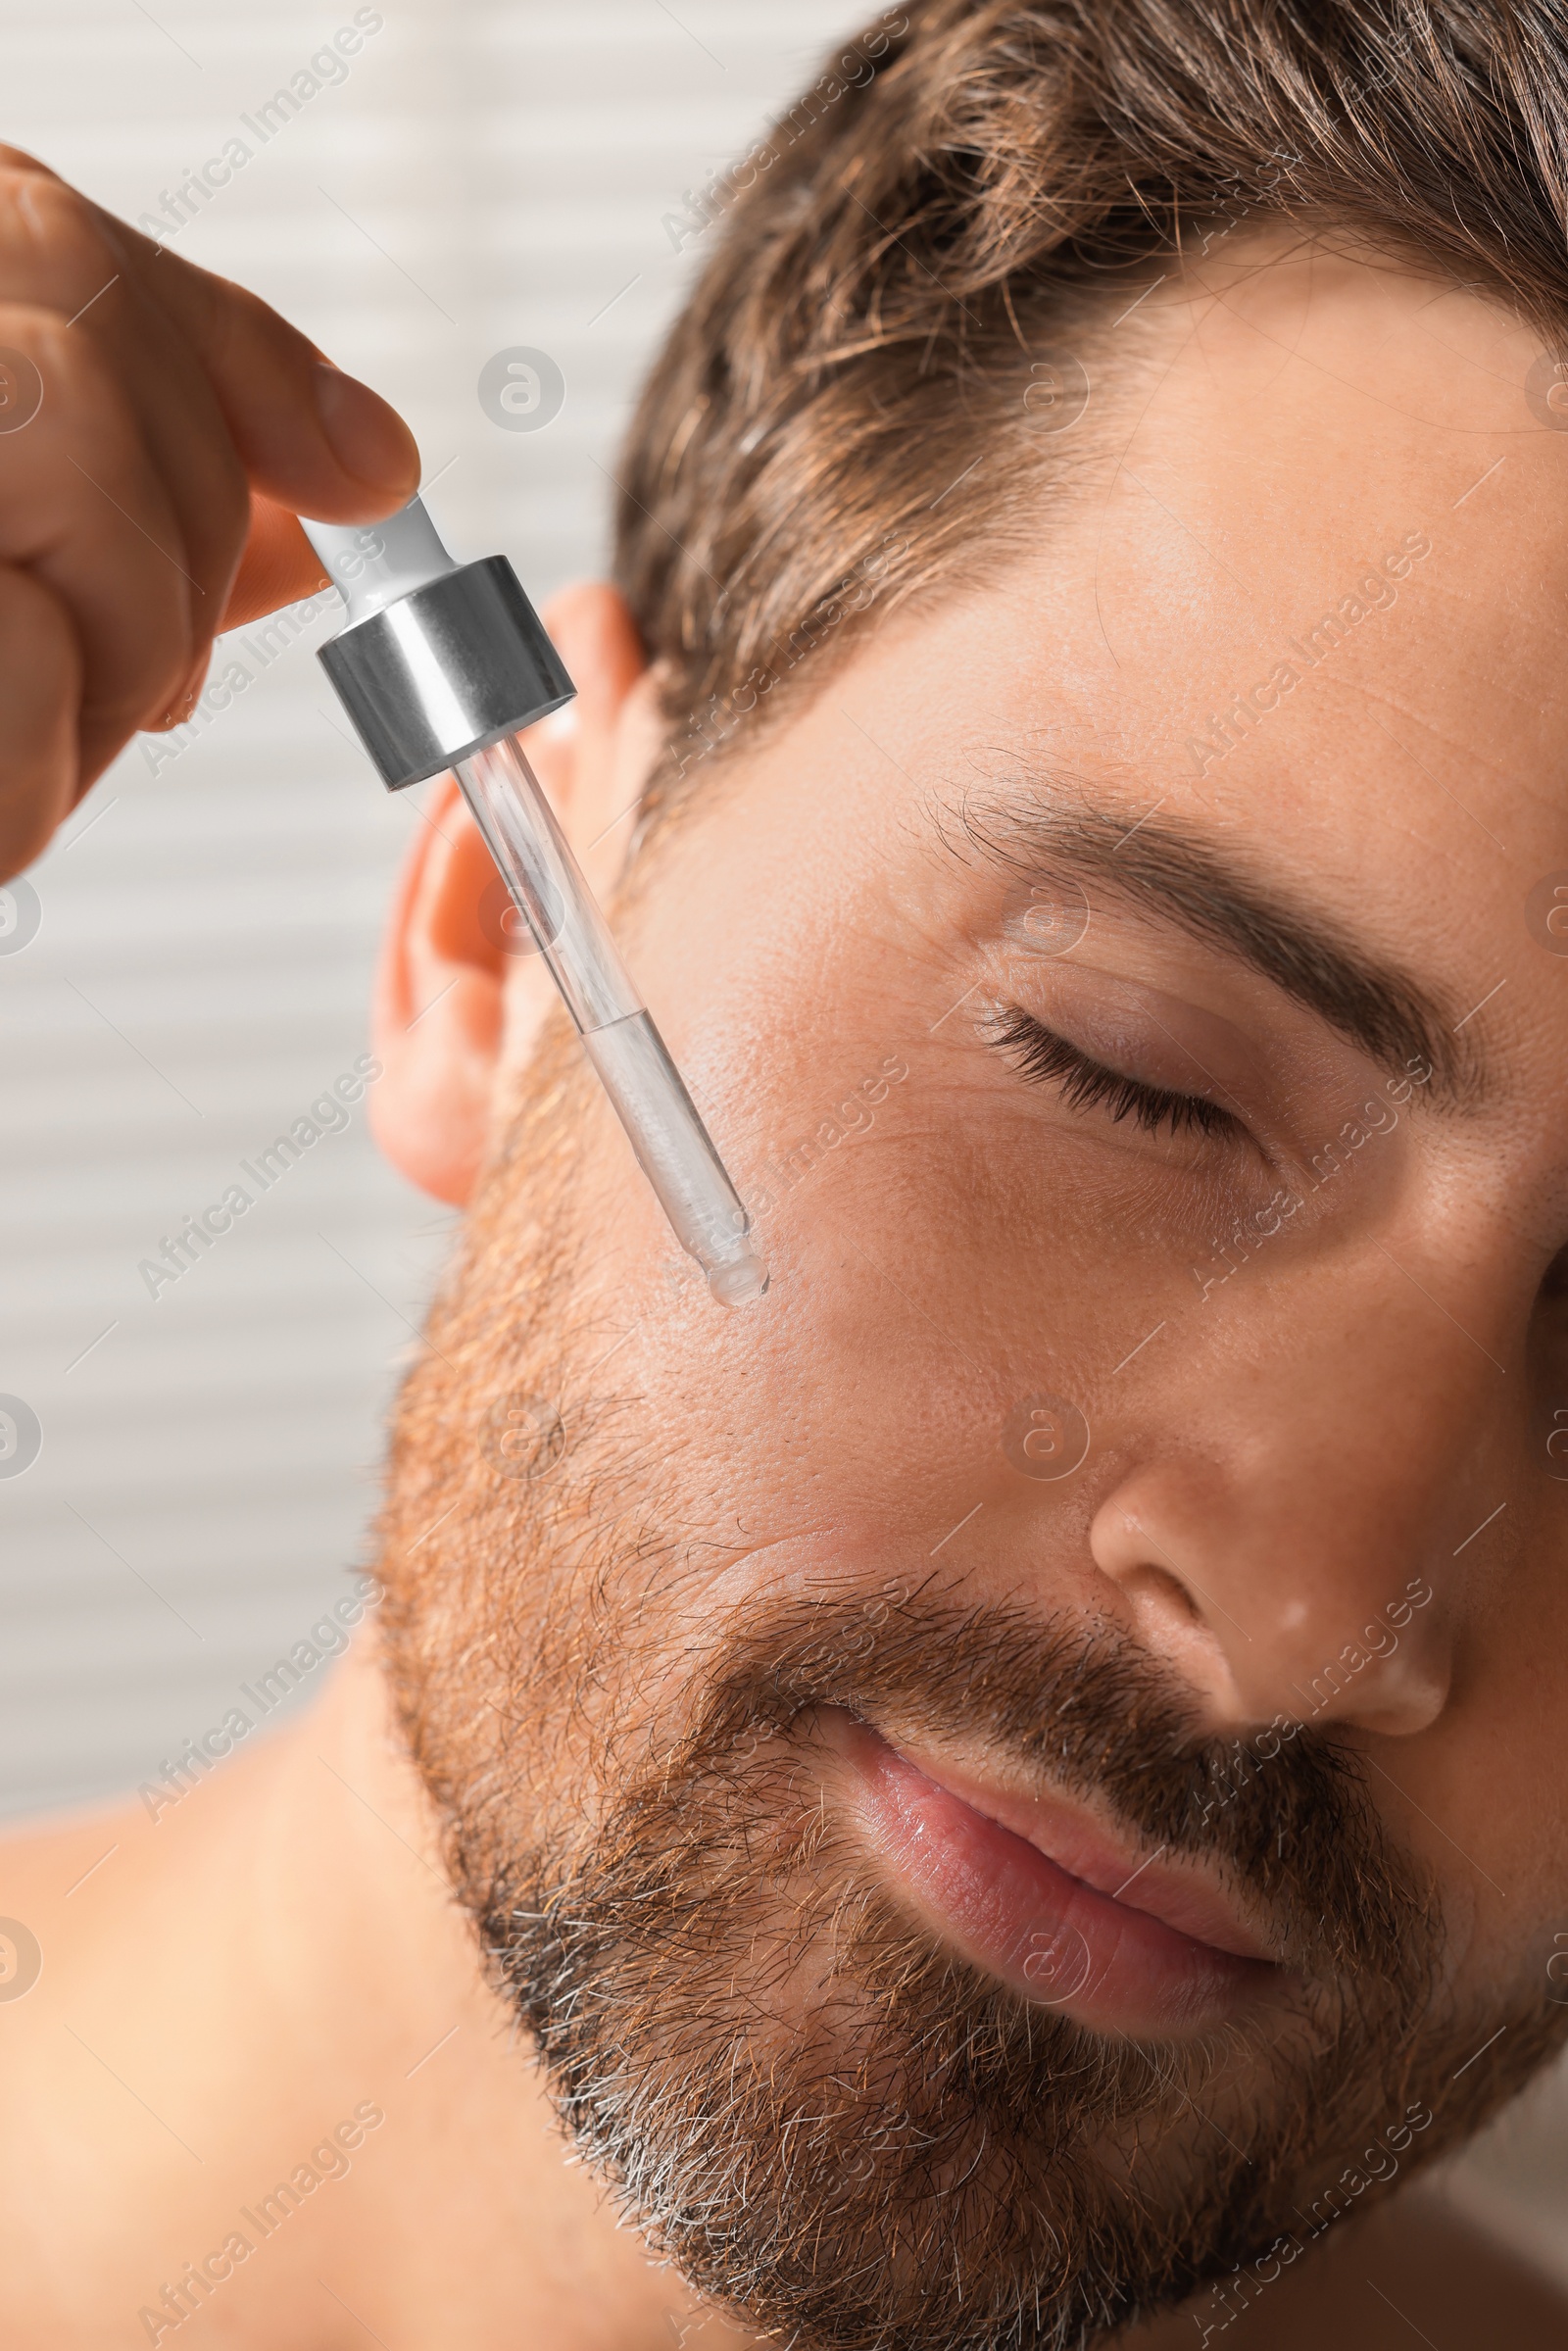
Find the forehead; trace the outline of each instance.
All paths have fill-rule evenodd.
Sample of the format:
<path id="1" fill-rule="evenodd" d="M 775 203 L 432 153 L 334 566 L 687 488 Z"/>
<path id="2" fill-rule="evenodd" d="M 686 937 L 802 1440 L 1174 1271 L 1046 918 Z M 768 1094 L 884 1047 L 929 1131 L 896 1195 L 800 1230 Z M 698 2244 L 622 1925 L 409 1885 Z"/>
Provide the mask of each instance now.
<path id="1" fill-rule="evenodd" d="M 1568 631 L 1568 437 L 1539 390 L 1542 338 L 1482 293 L 1300 243 L 1254 246 L 1164 286 L 1090 349 L 1091 408 L 1050 453 L 1057 482 L 1019 490 L 1039 513 L 1039 548 L 981 589 L 957 590 L 876 627 L 789 731 L 743 762 L 750 820 L 778 786 L 780 823 L 836 842 L 838 859 L 811 861 L 816 885 L 840 901 L 855 877 L 901 856 L 911 804 L 963 799 L 1001 776 L 1138 821 L 1153 810 L 1215 838 L 1254 870 L 1306 878 L 1375 945 L 1442 979 L 1442 932 L 1528 946 L 1526 900 L 1543 877 L 1568 865 L 1568 703 L 1561 651 Z"/>
<path id="2" fill-rule="evenodd" d="M 1182 787 L 1219 822 L 1240 825 L 1264 801 L 1270 814 L 1398 810 L 1402 819 L 1447 796 L 1445 823 L 1476 799 L 1508 817 L 1517 841 L 1522 800 L 1542 792 L 1554 823 L 1566 712 L 1556 654 L 1568 613 L 1568 434 L 1550 428 L 1556 413 L 1530 396 L 1541 341 L 1479 292 L 1311 250 L 1264 252 L 1199 288 L 1180 287 L 1152 325 L 1150 352 L 1118 381 L 1111 343 L 1105 362 L 1107 462 L 1061 542 L 1072 625 L 1060 683 L 1092 705 L 1098 732 L 1118 703 L 1126 722 L 1102 735 L 1103 751 Z M 1509 846 L 1476 809 L 1467 845 Z"/>

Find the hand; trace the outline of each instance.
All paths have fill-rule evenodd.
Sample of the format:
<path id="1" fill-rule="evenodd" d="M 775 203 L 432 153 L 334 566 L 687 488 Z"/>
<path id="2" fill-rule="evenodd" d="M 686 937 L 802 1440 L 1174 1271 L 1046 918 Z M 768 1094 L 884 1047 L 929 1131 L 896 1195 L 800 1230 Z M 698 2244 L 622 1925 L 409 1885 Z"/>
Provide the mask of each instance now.
<path id="1" fill-rule="evenodd" d="M 21 151 L 0 145 L 0 882 L 34 859 L 64 817 L 134 732 L 178 723 L 194 707 L 217 634 L 324 584 L 321 568 L 294 517 L 373 521 L 414 495 L 420 465 L 412 433 L 378 396 L 335 367 L 261 300 L 127 228 Z"/>

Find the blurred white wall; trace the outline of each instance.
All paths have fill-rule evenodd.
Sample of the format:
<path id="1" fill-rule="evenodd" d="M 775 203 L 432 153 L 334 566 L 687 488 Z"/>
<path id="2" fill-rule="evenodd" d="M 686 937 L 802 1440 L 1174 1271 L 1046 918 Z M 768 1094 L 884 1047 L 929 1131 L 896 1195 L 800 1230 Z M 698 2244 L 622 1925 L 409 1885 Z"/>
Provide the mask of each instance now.
<path id="1" fill-rule="evenodd" d="M 130 747 L 30 874 L 42 919 L 30 942 L 0 934 L 0 1393 L 22 1397 L 42 1424 L 42 1453 L 25 1475 L 0 1479 L 0 1808 L 54 1804 L 136 1784 L 303 1633 L 364 1549 L 384 1408 L 445 1242 L 446 1219 L 378 1162 L 360 1106 L 187 1273 L 153 1298 L 136 1268 L 365 1052 L 367 995 L 381 905 L 416 809 L 372 779 L 312 657 L 329 614 L 270 660 L 253 628 L 232 649 L 253 679 L 154 771 L 157 738 Z M 603 563 L 613 453 L 638 380 L 702 245 L 663 223 L 690 218 L 682 194 L 742 150 L 856 11 L 843 0 L 573 0 L 572 7 L 397 0 L 358 12 L 363 44 L 334 82 L 309 63 L 356 13 L 356 0 L 310 8 L 218 0 L 0 0 L 1 135 L 133 221 L 237 133 L 253 153 L 173 240 L 179 251 L 251 286 L 394 401 L 418 432 L 434 510 L 460 553 L 508 552 L 536 596 Z M 564 379 L 564 405 L 543 428 L 503 427 L 479 399 L 485 363 L 519 345 L 547 353 Z M 259 111 L 301 73 L 324 85 L 267 118 Z"/>
<path id="2" fill-rule="evenodd" d="M 0 1478 L 0 1811 L 66 1803 L 135 1785 L 303 1634 L 365 1551 L 384 1409 L 446 1242 L 446 1220 L 377 1161 L 359 1106 L 175 1285 L 151 1298 L 136 1268 L 365 1052 L 367 996 L 380 909 L 416 808 L 380 793 L 311 659 L 325 618 L 266 661 L 253 628 L 235 650 L 253 680 L 155 772 L 143 743 L 128 749 L 31 874 L 42 919 L 25 946 L 0 931 L 0 1394 L 23 1397 L 42 1425 L 42 1451 L 24 1477 Z M 508 552 L 536 596 L 602 563 L 613 454 L 642 369 L 699 254 L 683 194 L 743 150 L 827 43 L 872 12 L 839 0 L 384 0 L 342 80 L 321 86 L 264 141 L 243 126 L 356 16 L 355 0 L 311 9 L 232 0 L 0 0 L 1 132 L 132 221 L 238 132 L 252 156 L 177 237 L 178 249 L 251 286 L 394 401 L 416 427 L 437 515 L 459 553 Z M 1568 2134 L 1555 2082 L 1460 2172 L 1453 2190 L 1568 2279 Z M 546 352 L 562 372 L 564 404 L 543 428 L 503 427 L 479 398 L 485 364 L 517 346 Z"/>

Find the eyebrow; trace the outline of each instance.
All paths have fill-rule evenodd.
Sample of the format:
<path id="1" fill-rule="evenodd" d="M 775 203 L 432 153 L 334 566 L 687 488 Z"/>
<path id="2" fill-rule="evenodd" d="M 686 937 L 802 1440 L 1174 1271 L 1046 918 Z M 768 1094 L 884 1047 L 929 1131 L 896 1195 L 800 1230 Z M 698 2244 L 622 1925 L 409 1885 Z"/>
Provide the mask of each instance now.
<path id="1" fill-rule="evenodd" d="M 1482 1093 L 1483 1057 L 1473 1039 L 1459 1039 L 1449 1011 L 1431 991 L 1358 943 L 1330 913 L 1296 901 L 1179 823 L 1150 819 L 1129 826 L 1122 814 L 1079 806 L 1065 810 L 1043 798 L 1013 794 L 1002 799 L 966 801 L 957 816 L 964 838 L 990 861 L 1024 878 L 1098 884 L 1102 894 L 1236 960 L 1267 979 L 1400 1079 L 1418 1057 L 1434 1072 L 1428 1100 L 1449 1107 L 1473 1108 Z"/>

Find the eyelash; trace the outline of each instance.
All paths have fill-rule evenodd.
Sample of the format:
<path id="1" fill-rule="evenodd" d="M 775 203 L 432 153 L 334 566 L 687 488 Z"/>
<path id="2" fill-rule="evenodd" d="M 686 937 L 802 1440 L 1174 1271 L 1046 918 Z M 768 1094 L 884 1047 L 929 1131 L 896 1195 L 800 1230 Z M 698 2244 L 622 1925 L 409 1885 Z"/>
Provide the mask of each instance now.
<path id="1" fill-rule="evenodd" d="M 1077 1112 L 1103 1105 L 1115 1123 L 1130 1118 L 1139 1129 L 1150 1134 L 1196 1132 L 1207 1138 L 1238 1139 L 1245 1131 L 1239 1118 L 1206 1100 L 1132 1079 L 1093 1059 L 1020 1007 L 1008 1006 L 993 1014 L 984 1027 L 988 1044 L 1006 1054 L 1029 1082 L 1056 1086 L 1066 1105 Z"/>

